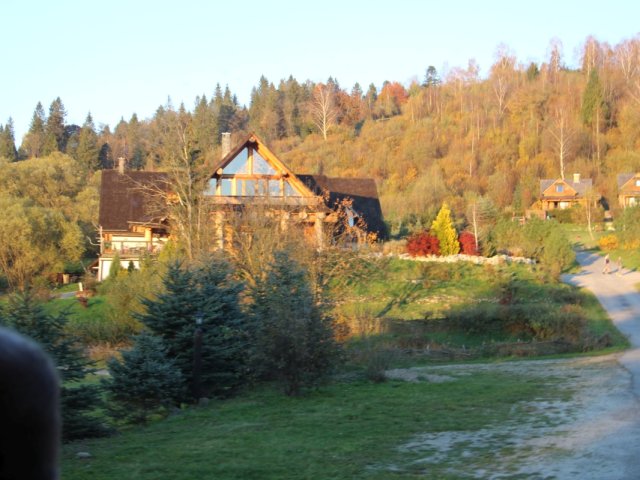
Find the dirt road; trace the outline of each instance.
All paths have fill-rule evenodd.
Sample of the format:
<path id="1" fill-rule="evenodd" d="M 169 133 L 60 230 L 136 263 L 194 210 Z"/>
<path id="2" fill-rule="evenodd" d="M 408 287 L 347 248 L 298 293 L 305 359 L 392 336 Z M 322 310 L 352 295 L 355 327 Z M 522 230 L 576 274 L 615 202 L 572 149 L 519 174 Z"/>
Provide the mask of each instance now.
<path id="1" fill-rule="evenodd" d="M 427 466 L 431 464 L 446 465 L 451 478 L 560 480 L 569 479 L 592 480 L 640 480 L 640 295 L 634 286 L 640 283 L 640 273 L 626 271 L 618 272 L 616 262 L 613 258 L 610 274 L 603 274 L 604 261 L 602 257 L 585 252 L 578 252 L 577 257 L 583 268 L 579 274 L 565 276 L 564 281 L 589 289 L 596 295 L 618 328 L 629 337 L 632 347 L 624 353 L 605 356 L 570 359 L 511 362 L 492 364 L 419 367 L 387 372 L 389 377 L 413 381 L 452 381 L 481 369 L 501 370 L 524 377 L 537 376 L 556 379 L 572 393 L 570 400 L 549 402 L 533 400 L 523 407 L 531 415 L 515 416 L 513 420 L 486 430 L 425 433 L 398 448 L 414 459 L 412 463 Z M 496 453 L 489 470 L 474 461 L 474 457 L 482 455 L 488 445 Z M 505 455 L 505 445 L 513 448 Z M 394 465 L 391 469 L 402 470 L 402 466 Z"/>
<path id="2" fill-rule="evenodd" d="M 564 280 L 572 284 L 586 288 L 593 292 L 606 310 L 617 328 L 629 338 L 632 348 L 620 357 L 620 363 L 633 375 L 633 391 L 640 399 L 640 297 L 636 285 L 640 285 L 640 273 L 617 268 L 616 261 L 612 261 L 611 273 L 603 275 L 604 262 L 603 258 L 597 255 L 579 250 L 576 258 L 583 268 L 580 274 L 564 276 Z M 636 478 L 640 478 L 640 472 Z"/>

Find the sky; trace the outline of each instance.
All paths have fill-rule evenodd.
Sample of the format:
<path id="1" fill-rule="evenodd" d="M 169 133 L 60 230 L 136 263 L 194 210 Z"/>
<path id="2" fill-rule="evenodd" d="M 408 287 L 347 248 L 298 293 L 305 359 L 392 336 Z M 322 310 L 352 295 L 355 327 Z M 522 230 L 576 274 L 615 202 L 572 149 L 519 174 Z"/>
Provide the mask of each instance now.
<path id="1" fill-rule="evenodd" d="M 316 2 L 273 0 L 214 1 L 114 0 L 103 2 L 88 0 L 2 0 L 0 42 L 3 47 L 3 68 L 0 74 L 0 125 L 13 118 L 18 147 L 27 131 L 37 103 L 41 102 L 46 112 L 54 99 L 60 96 L 67 113 L 66 123 L 82 125 L 89 111 L 97 127 L 105 123 L 112 128 L 123 118 L 128 121 L 135 112 L 139 119 L 151 118 L 158 106 L 166 104 L 169 97 L 176 108 L 182 101 L 190 111 L 198 94 L 210 98 L 217 84 L 228 86 L 242 104 L 249 106 L 251 91 L 262 75 L 275 84 L 291 75 L 299 81 L 325 82 L 329 76 L 337 79 L 341 87 L 349 90 L 358 81 L 364 90 L 373 82 L 379 90 L 386 79 L 409 85 L 413 79 L 422 79 L 428 66 L 433 65 L 441 75 L 456 67 L 465 68 L 473 58 L 486 76 L 500 44 L 506 45 L 520 63 L 545 62 L 552 39 L 561 40 L 565 65 L 578 66 L 580 49 L 589 35 L 612 46 L 640 34 L 640 3 L 629 0 L 536 0 L 528 2 L 489 0 L 392 0 L 327 0 Z"/>

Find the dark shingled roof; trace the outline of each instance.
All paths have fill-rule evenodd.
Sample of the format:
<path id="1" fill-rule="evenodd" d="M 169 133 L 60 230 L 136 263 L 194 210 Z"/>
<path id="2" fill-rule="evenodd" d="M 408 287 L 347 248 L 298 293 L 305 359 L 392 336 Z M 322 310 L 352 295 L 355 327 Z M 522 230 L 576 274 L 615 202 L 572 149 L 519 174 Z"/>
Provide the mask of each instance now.
<path id="1" fill-rule="evenodd" d="M 368 231 L 377 234 L 378 238 L 386 239 L 386 229 L 383 218 L 380 202 L 378 197 L 376 184 L 374 180 L 369 178 L 332 178 L 321 175 L 295 175 L 317 195 L 324 195 L 328 191 L 328 197 L 325 201 L 328 207 L 332 208 L 338 203 L 346 199 L 352 199 L 352 208 L 366 223 Z"/>
<path id="2" fill-rule="evenodd" d="M 592 187 L 592 179 L 581 179 L 578 183 L 571 180 L 565 179 L 564 182 L 573 188 L 577 193 L 576 198 L 584 197 L 588 189 Z M 541 195 L 553 184 L 558 181 L 561 181 L 561 179 L 541 179 L 540 182 L 540 193 Z"/>
<path id="3" fill-rule="evenodd" d="M 636 176 L 636 174 L 632 173 L 622 173 L 617 175 L 617 185 L 619 189 L 623 187 L 627 182 Z M 631 185 L 631 189 L 634 189 L 635 185 Z"/>
<path id="4" fill-rule="evenodd" d="M 129 223 L 158 223 L 163 213 L 157 212 L 157 207 L 152 205 L 153 199 L 151 192 L 160 190 L 167 191 L 167 174 L 159 172 L 129 171 L 121 174 L 116 170 L 103 170 L 102 174 L 100 195 L 99 224 L 105 231 L 129 231 Z M 150 214 L 151 210 L 156 210 L 155 215 Z"/>

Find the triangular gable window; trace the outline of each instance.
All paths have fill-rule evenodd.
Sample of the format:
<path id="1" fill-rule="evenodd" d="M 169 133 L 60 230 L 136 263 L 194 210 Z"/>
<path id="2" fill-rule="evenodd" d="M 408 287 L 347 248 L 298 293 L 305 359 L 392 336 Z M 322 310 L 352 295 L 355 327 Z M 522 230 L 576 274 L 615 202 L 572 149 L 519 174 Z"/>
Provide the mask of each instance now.
<path id="1" fill-rule="evenodd" d="M 210 196 L 235 197 L 269 197 L 283 199 L 290 197 L 314 197 L 313 192 L 307 190 L 297 177 L 260 142 L 251 136 L 243 145 L 235 150 L 236 154 L 227 161 L 226 165 L 219 167 L 210 179 L 205 190 L 205 195 Z"/>
<path id="2" fill-rule="evenodd" d="M 277 173 L 273 166 L 267 162 L 264 158 L 255 151 L 252 152 L 252 158 L 253 162 L 250 162 L 248 149 L 242 149 L 239 153 L 227 166 L 223 168 L 223 175 L 235 175 L 239 174 L 254 175 L 274 175 Z"/>
<path id="3" fill-rule="evenodd" d="M 253 157 L 254 157 L 253 164 L 253 174 L 271 175 L 275 175 L 276 173 L 275 169 L 261 156 L 256 152 L 254 152 Z"/>
<path id="4" fill-rule="evenodd" d="M 223 170 L 223 174 L 251 174 L 250 169 L 248 158 L 248 149 L 243 149 Z"/>

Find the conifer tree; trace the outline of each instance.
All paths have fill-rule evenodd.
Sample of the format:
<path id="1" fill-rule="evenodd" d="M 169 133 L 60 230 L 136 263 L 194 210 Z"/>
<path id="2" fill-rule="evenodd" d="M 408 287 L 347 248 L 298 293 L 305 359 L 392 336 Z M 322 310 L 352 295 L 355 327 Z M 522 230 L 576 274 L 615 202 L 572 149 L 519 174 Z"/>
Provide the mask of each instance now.
<path id="1" fill-rule="evenodd" d="M 451 218 L 451 213 L 446 203 L 442 205 L 442 206 L 431 226 L 431 233 L 438 238 L 441 255 L 445 256 L 458 254 L 460 249 L 456 231 Z"/>
<path id="2" fill-rule="evenodd" d="M 117 419 L 121 419 L 135 423 L 146 423 L 150 416 L 166 414 L 169 408 L 184 396 L 184 379 L 180 371 L 176 366 L 174 361 L 167 357 L 167 349 L 160 338 L 146 332 L 134 337 L 133 349 L 122 351 L 122 361 L 112 358 L 108 363 L 110 378 L 102 381 L 107 391 L 110 402 L 108 408 L 111 415 Z"/>
<path id="3" fill-rule="evenodd" d="M 112 259 L 112 260 L 107 278 L 110 279 L 115 280 L 119 275 L 122 269 L 121 262 L 121 260 L 118 252 L 117 251 Z"/>
<path id="4" fill-rule="evenodd" d="M 226 86 L 219 108 L 217 117 L 218 117 L 218 132 L 217 138 L 221 138 L 222 133 L 231 131 L 231 125 L 238 105 L 235 104 L 228 86 Z"/>
<path id="5" fill-rule="evenodd" d="M 599 115 L 605 118 L 608 116 L 608 110 L 604 98 L 603 88 L 596 69 L 592 69 L 584 92 L 581 110 L 581 116 L 582 120 L 585 125 L 592 125 L 597 116 Z"/>
<path id="6" fill-rule="evenodd" d="M 22 149 L 28 158 L 41 156 L 45 138 L 45 126 L 46 118 L 44 109 L 40 101 L 38 102 L 33 115 L 29 129 L 23 140 Z"/>
<path id="7" fill-rule="evenodd" d="M 232 392 L 242 381 L 244 372 L 246 337 L 244 317 L 239 307 L 242 285 L 233 280 L 231 267 L 226 261 L 218 257 L 208 258 L 199 268 L 187 268 L 176 262 L 170 265 L 163 281 L 164 291 L 152 299 L 142 300 L 146 312 L 136 316 L 150 331 L 161 338 L 166 346 L 169 358 L 173 359 L 183 375 L 191 391 L 195 394 L 194 373 L 194 336 L 198 327 L 202 329 L 202 346 L 201 353 L 202 367 L 199 381 L 205 394 L 224 396 Z"/>
<path id="8" fill-rule="evenodd" d="M 254 303 L 252 309 L 253 322 L 255 330 L 254 339 L 253 365 L 257 367 L 257 372 L 268 378 L 272 376 L 282 382 L 286 394 L 291 396 L 300 394 L 303 388 L 317 385 L 320 380 L 328 374 L 338 358 L 338 346 L 335 342 L 331 320 L 321 310 L 316 302 L 306 273 L 285 251 L 275 252 L 273 261 L 264 280 L 259 281 L 254 292 Z"/>
<path id="9" fill-rule="evenodd" d="M 192 123 L 194 136 L 194 142 L 198 149 L 205 154 L 213 149 L 219 140 L 213 132 L 218 132 L 218 124 L 212 106 L 210 106 L 205 95 L 201 97 L 197 98 L 194 110 Z"/>
<path id="10" fill-rule="evenodd" d="M 65 124 L 65 119 L 66 113 L 60 97 L 58 97 L 50 104 L 49 114 L 45 126 L 45 136 L 43 148 L 43 155 L 47 155 L 56 151 L 64 152 L 66 147 Z"/>
<path id="11" fill-rule="evenodd" d="M 133 113 L 129 121 L 127 129 L 127 136 L 130 152 L 128 164 L 130 169 L 136 170 L 140 170 L 144 168 L 146 160 L 145 150 L 143 146 L 142 137 L 142 126 L 138 118 L 136 113 Z"/>
<path id="12" fill-rule="evenodd" d="M 90 371 L 90 362 L 86 360 L 76 340 L 65 332 L 65 326 L 67 322 L 66 314 L 62 313 L 51 315 L 47 314 L 42 305 L 29 290 L 11 296 L 4 311 L 0 313 L 0 323 L 12 328 L 38 342 L 53 359 L 58 368 L 62 383 L 61 392 L 61 405 L 63 425 L 63 438 L 68 439 L 81 438 L 106 434 L 106 429 L 91 413 L 99 403 L 99 388 L 95 385 L 79 384 Z"/>
<path id="13" fill-rule="evenodd" d="M 0 125 L 0 158 L 5 158 L 11 161 L 15 161 L 17 158 L 17 151 L 15 146 L 14 129 L 13 122 L 12 118 L 10 118 L 5 126 Z"/>
<path id="14" fill-rule="evenodd" d="M 98 141 L 92 117 L 89 112 L 80 131 L 78 138 L 78 145 L 74 156 L 87 172 L 92 172 L 98 169 L 99 165 L 99 156 Z"/>

